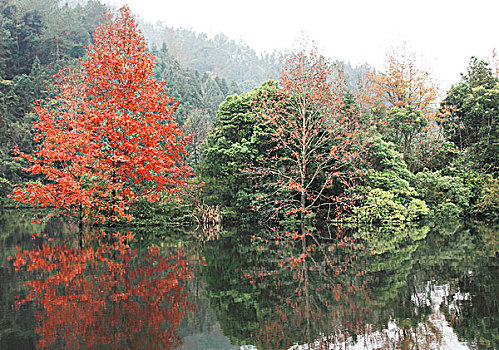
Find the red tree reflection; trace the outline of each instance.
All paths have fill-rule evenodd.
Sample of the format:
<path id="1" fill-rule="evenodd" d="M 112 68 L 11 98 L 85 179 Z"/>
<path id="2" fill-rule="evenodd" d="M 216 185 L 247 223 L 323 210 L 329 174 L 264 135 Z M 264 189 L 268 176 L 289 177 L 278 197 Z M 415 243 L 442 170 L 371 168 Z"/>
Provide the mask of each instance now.
<path id="1" fill-rule="evenodd" d="M 301 235 L 297 232 L 279 232 L 275 229 L 268 238 L 254 237 L 257 250 L 266 249 L 259 264 L 249 268 L 244 274 L 249 280 L 250 284 L 265 285 L 265 294 L 271 302 L 261 304 L 258 313 L 258 323 L 249 336 L 251 342 L 264 349 L 284 349 L 296 344 L 304 344 L 312 342 L 325 334 L 332 338 L 327 341 L 331 344 L 340 343 L 351 337 L 363 332 L 363 321 L 367 316 L 366 304 L 370 300 L 364 276 L 367 262 L 358 256 L 371 255 L 370 252 L 339 230 L 335 238 L 319 242 L 310 234 Z"/>
<path id="2" fill-rule="evenodd" d="M 373 253 L 363 245 L 338 229 L 335 240 L 328 237 L 319 242 L 312 235 L 302 236 L 295 232 L 273 232 L 267 237 L 255 237 L 257 251 L 264 252 L 254 264 L 249 264 L 244 273 L 250 284 L 259 286 L 254 298 L 257 312 L 254 325 L 246 325 L 250 330 L 243 342 L 254 344 L 263 349 L 340 349 L 355 348 L 378 349 L 428 349 L 441 347 L 444 335 L 450 329 L 442 323 L 443 316 L 438 319 L 438 312 L 433 314 L 425 307 L 419 307 L 411 301 L 417 291 L 406 284 L 410 270 L 405 272 L 410 260 L 411 245 L 405 254 L 402 250 L 391 253 L 387 252 L 381 257 L 373 257 Z M 397 266 L 388 269 L 386 264 Z M 396 275 L 396 267 L 401 271 Z"/>
<path id="3" fill-rule="evenodd" d="M 34 300 L 38 305 L 36 333 L 40 336 L 38 348 L 98 348 L 119 349 L 128 348 L 165 349 L 180 346 L 180 340 L 175 331 L 190 307 L 185 300 L 188 293 L 185 289 L 186 282 L 192 277 L 192 271 L 189 265 L 190 259 L 184 257 L 181 250 L 172 250 L 165 254 L 157 248 L 151 248 L 143 255 L 129 248 L 126 242 L 132 237 L 118 233 L 113 233 L 113 243 L 104 242 L 101 235 L 97 246 L 78 249 L 62 244 L 54 244 L 44 243 L 38 248 L 17 253 L 13 258 L 16 269 L 24 268 L 34 273 L 35 278 L 24 283 L 30 288 L 27 296 L 18 300 L 17 305 Z"/>

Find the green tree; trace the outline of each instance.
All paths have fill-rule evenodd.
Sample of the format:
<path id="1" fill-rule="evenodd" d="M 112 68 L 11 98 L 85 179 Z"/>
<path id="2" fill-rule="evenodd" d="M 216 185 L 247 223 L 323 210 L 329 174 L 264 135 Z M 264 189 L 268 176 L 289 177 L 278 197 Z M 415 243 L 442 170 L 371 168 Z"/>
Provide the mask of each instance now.
<path id="1" fill-rule="evenodd" d="M 201 178 L 206 184 L 203 190 L 206 202 L 213 204 L 219 204 L 225 208 L 226 218 L 238 218 L 244 221 L 252 220 L 253 215 L 251 209 L 252 202 L 258 195 L 254 187 L 255 183 L 248 175 L 243 173 L 243 169 L 263 155 L 264 151 L 265 133 L 261 125 L 257 121 L 253 113 L 253 105 L 255 101 L 273 93 L 275 86 L 266 83 L 248 93 L 230 96 L 220 105 L 212 132 L 208 137 L 203 153 L 204 161 L 200 168 Z"/>
<path id="2" fill-rule="evenodd" d="M 495 77 L 488 63 L 473 57 L 466 72 L 462 77 L 461 82 L 450 89 L 441 105 L 444 116 L 441 125 L 446 136 L 462 150 L 468 150 L 475 166 L 482 169 L 486 172 L 494 174 L 498 173 L 499 135 L 498 125 L 499 119 L 499 78 Z"/>
<path id="3" fill-rule="evenodd" d="M 428 124 L 428 120 L 423 115 L 422 111 L 412 106 L 408 106 L 404 107 L 395 107 L 387 111 L 385 124 L 379 130 L 385 135 L 387 140 L 399 145 L 400 150 L 404 156 L 406 163 L 413 164 L 413 156 L 415 145 L 415 141 L 418 135 L 420 135 Z"/>
<path id="4" fill-rule="evenodd" d="M 456 176 L 443 175 L 440 171 L 432 172 L 428 171 L 424 171 L 416 174 L 413 182 L 415 187 L 419 192 L 430 207 L 434 210 L 436 215 L 441 218 L 455 219 L 469 208 L 472 195 L 471 189 L 463 181 L 460 177 Z"/>
<path id="5" fill-rule="evenodd" d="M 379 135 L 369 142 L 364 153 L 364 160 L 367 167 L 363 184 L 353 190 L 355 197 L 360 199 L 360 203 L 354 210 L 354 218 L 363 222 L 381 223 L 392 225 L 415 220 L 429 213 L 425 202 L 420 199 L 416 190 L 410 184 L 413 175 L 409 171 L 401 153 L 397 151 L 393 143 L 384 141 Z"/>

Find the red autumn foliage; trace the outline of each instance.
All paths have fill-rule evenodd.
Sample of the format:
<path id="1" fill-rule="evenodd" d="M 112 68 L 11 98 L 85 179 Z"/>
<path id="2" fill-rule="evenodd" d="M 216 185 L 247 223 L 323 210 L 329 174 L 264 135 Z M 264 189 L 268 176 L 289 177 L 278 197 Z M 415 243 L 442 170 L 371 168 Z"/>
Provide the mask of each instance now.
<path id="1" fill-rule="evenodd" d="M 54 77 L 53 85 L 50 89 L 52 98 L 37 102 L 35 112 L 39 119 L 34 125 L 35 139 L 40 144 L 32 156 L 18 151 L 18 155 L 29 163 L 25 171 L 38 176 L 39 180 L 16 188 L 12 197 L 18 201 L 40 207 L 54 206 L 69 211 L 82 208 L 83 219 L 131 218 L 127 211 L 129 204 L 143 197 L 155 202 L 161 192 L 170 192 L 185 184 L 191 169 L 183 163 L 187 141 L 174 119 L 173 114 L 179 104 L 166 94 L 165 85 L 156 81 L 153 76 L 154 58 L 146 49 L 146 43 L 128 9 L 124 6 L 116 17 L 108 14 L 108 21 L 96 30 L 93 36 L 94 43 L 88 47 L 79 67 L 62 71 Z"/>
<path id="2" fill-rule="evenodd" d="M 316 214 L 321 210 L 325 219 L 335 218 L 349 202 L 345 196 L 346 190 L 352 186 L 358 177 L 360 170 L 357 165 L 364 147 L 366 135 L 357 119 L 358 112 L 356 108 L 345 104 L 345 83 L 335 72 L 332 63 L 315 51 L 295 53 L 288 58 L 281 73 L 281 79 L 273 95 L 256 102 L 254 113 L 271 135 L 270 148 L 265 158 L 248 168 L 247 172 L 261 179 L 268 197 L 267 206 L 273 212 L 272 216 L 285 215 L 298 216 L 301 223 L 301 234 L 305 233 L 305 217 L 311 213 Z M 332 190 L 334 186 L 345 190 Z"/>
<path id="3" fill-rule="evenodd" d="M 78 249 L 61 244 L 43 244 L 38 248 L 17 253 L 13 258 L 17 269 L 25 269 L 34 273 L 34 279 L 24 282 L 29 288 L 29 294 L 15 304 L 19 305 L 29 301 L 35 301 L 38 308 L 36 316 L 37 326 L 35 331 L 39 335 L 38 348 L 64 348 L 77 349 L 104 348 L 115 349 L 132 348 L 165 349 L 174 348 L 180 345 L 180 338 L 174 333 L 190 307 L 186 300 L 188 293 L 185 289 L 186 282 L 193 277 L 189 264 L 190 260 L 184 257 L 182 251 L 170 251 L 168 255 L 160 254 L 159 248 L 152 248 L 143 256 L 130 249 L 126 243 L 132 237 L 114 232 L 112 244 L 101 241 L 103 237 L 111 237 L 103 234 L 94 241 L 99 241 L 97 248 L 89 247 Z"/>

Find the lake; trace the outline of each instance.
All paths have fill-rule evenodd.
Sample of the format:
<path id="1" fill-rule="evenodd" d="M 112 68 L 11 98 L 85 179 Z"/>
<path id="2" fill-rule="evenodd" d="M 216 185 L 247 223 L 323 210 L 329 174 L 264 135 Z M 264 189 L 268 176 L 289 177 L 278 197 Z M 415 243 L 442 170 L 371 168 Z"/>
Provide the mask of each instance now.
<path id="1" fill-rule="evenodd" d="M 135 237 L 126 236 L 127 229 L 109 229 L 92 237 L 92 242 L 102 242 L 78 250 L 67 238 L 74 228 L 59 217 L 42 224 L 31 223 L 32 212 L 11 210 L 0 212 L 0 349 L 164 349 L 169 348 L 194 349 L 499 349 L 498 229 L 466 223 L 427 223 L 401 227 L 332 227 L 302 238 L 297 233 L 251 228 L 226 228 L 220 233 L 180 233 L 161 228 L 129 228 Z"/>

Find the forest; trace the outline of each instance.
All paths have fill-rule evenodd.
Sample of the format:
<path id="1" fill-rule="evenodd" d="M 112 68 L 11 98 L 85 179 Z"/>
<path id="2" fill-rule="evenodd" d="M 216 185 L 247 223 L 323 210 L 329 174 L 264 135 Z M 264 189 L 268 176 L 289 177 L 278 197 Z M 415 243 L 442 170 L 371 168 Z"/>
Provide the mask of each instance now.
<path id="1" fill-rule="evenodd" d="M 402 48 L 387 53 L 384 69 L 353 65 L 323 56 L 313 44 L 294 51 L 258 55 L 253 49 L 222 34 L 213 36 L 138 20 L 128 8 L 110 8 L 99 1 L 0 0 L 0 241 L 2 245 L 0 277 L 10 282 L 0 288 L 0 348 L 16 345 L 20 348 L 204 348 L 194 341 L 220 341 L 219 348 L 252 344 L 257 348 L 280 349 L 303 343 L 319 349 L 326 344 L 351 344 L 359 340 L 393 347 L 441 343 L 443 331 L 432 327 L 432 319 L 440 317 L 451 325 L 458 341 L 484 348 L 498 348 L 497 325 L 497 229 L 499 220 L 498 137 L 499 105 L 499 57 L 494 50 L 491 61 L 471 56 L 467 68 L 448 90 L 443 92 L 413 54 Z M 436 310 L 431 308 L 438 287 L 448 290 Z M 393 320 L 397 321 L 397 337 L 390 337 L 386 331 Z M 414 311 L 407 306 L 423 294 Z M 434 288 L 420 289 L 426 279 Z M 112 337 L 103 335 L 110 322 Z M 210 328 L 216 322 L 222 331 Z"/>

